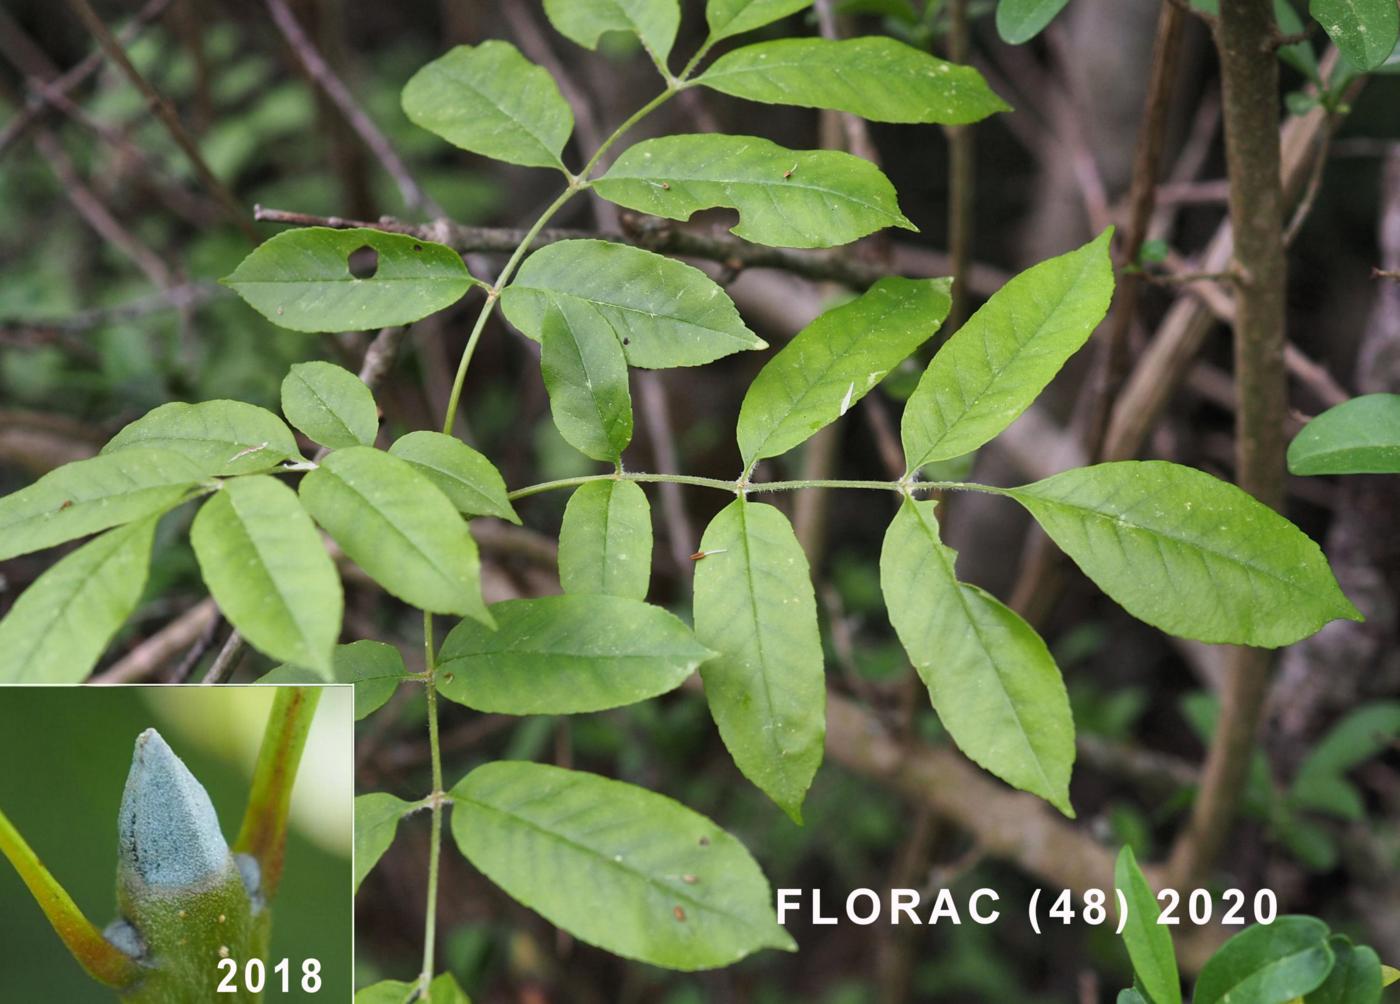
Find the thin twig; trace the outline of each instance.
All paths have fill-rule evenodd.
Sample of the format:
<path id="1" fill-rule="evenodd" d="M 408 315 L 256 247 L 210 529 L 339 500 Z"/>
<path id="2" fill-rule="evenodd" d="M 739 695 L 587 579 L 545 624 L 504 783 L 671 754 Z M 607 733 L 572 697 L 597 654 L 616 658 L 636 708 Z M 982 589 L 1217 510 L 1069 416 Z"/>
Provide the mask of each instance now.
<path id="1" fill-rule="evenodd" d="M 255 243 L 260 239 L 235 196 L 210 168 L 194 140 L 186 130 L 172 104 L 154 89 L 131 61 L 124 48 L 92 8 L 88 0 L 67 0 L 70 7 L 93 35 L 110 60 L 116 64 L 129 81 L 141 94 L 167 131 L 189 160 L 203 184 L 223 206 L 232 221 Z"/>
<path id="2" fill-rule="evenodd" d="M 422 211 L 436 218 L 446 215 L 443 209 L 422 189 L 386 137 L 364 111 L 347 88 L 311 42 L 284 0 L 265 0 L 272 20 L 305 70 L 337 107 L 348 123 L 392 178 L 409 208 Z"/>
<path id="3" fill-rule="evenodd" d="M 219 684 L 231 673 L 244 647 L 242 636 L 236 630 L 231 632 L 200 684 L 204 686 Z"/>

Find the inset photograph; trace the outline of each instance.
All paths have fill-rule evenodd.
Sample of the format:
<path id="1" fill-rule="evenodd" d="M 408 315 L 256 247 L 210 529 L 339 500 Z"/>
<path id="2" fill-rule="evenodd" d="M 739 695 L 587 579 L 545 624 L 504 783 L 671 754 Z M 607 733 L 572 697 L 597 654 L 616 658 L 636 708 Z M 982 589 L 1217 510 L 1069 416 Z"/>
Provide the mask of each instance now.
<path id="1" fill-rule="evenodd" d="M 0 698 L 0 852 L 9 864 L 0 863 L 0 1001 L 62 1001 L 66 1004 L 186 1004 L 296 1000 L 344 1002 L 350 998 L 353 931 L 351 911 L 352 795 L 352 687 L 7 687 Z"/>

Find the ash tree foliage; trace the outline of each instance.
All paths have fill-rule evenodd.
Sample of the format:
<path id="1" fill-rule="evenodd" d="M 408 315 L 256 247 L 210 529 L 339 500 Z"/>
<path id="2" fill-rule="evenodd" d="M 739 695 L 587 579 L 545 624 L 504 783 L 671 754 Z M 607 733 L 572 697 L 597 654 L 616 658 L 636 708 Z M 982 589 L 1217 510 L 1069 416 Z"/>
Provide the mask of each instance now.
<path id="1" fill-rule="evenodd" d="M 1114 291 L 1109 232 L 1015 276 L 938 348 L 902 414 L 905 472 L 897 481 L 761 482 L 755 470 L 837 420 L 938 332 L 951 307 L 949 280 L 890 277 L 819 317 L 769 358 L 743 398 L 735 430 L 743 466 L 733 481 L 627 471 L 621 461 L 633 433 L 629 370 L 698 366 L 741 351 L 767 351 L 721 287 L 701 270 L 641 248 L 589 239 L 533 246 L 555 211 L 586 190 L 624 208 L 680 221 L 713 207 L 737 211 L 736 236 L 778 248 L 831 248 L 890 227 L 911 229 L 892 184 L 874 164 L 842 151 L 787 149 L 761 136 L 668 135 L 630 145 L 604 169 L 603 158 L 636 122 L 683 90 L 702 87 L 752 101 L 846 111 L 875 121 L 962 124 L 1007 109 L 979 75 L 888 38 L 743 40 L 707 64 L 712 47 L 809 6 L 801 0 L 708 0 L 708 41 L 675 73 L 676 0 L 548 0 L 544 9 L 561 34 L 588 48 L 612 30 L 635 34 L 657 67 L 663 87 L 576 169 L 564 161 L 573 115 L 551 76 L 503 40 L 456 48 L 419 70 L 402 90 L 407 118 L 457 147 L 512 164 L 556 172 L 564 184 L 493 282 L 472 276 L 452 249 L 402 234 L 307 227 L 269 239 L 224 280 L 256 310 L 292 331 L 335 332 L 408 324 L 454 303 L 477 285 L 488 291 L 458 366 L 441 432 L 415 431 L 381 448 L 375 399 L 355 374 L 324 362 L 294 365 L 282 388 L 282 417 L 234 400 L 166 405 L 126 426 L 97 457 L 64 466 L 0 502 L 0 559 L 92 536 L 39 577 L 0 625 L 0 679 L 14 683 L 82 680 L 141 596 L 156 521 L 179 506 L 198 505 L 190 536 L 206 584 L 226 617 L 252 646 L 282 664 L 267 679 L 355 682 L 357 716 L 373 714 L 406 681 L 427 686 L 435 790 L 414 803 L 376 792 L 356 801 L 357 881 L 375 866 L 407 813 L 451 811 L 451 831 L 460 853 L 508 893 L 580 939 L 625 957 L 684 971 L 727 965 L 762 948 L 796 948 L 775 919 L 769 885 L 744 846 L 709 821 L 661 794 L 585 773 L 525 762 L 491 762 L 444 783 L 435 731 L 437 697 L 483 711 L 517 715 L 575 714 L 622 706 L 673 690 L 698 671 L 714 722 L 738 769 L 795 822 L 823 757 L 826 691 L 820 631 L 809 566 L 785 514 L 756 496 L 803 486 L 885 491 L 898 503 L 877 561 L 890 622 L 956 745 L 986 771 L 1071 815 L 1074 725 L 1060 669 L 1038 633 L 992 594 L 958 579 L 957 555 L 940 537 L 939 492 L 980 492 L 1023 506 L 1093 582 L 1134 616 L 1182 638 L 1274 648 L 1308 637 L 1333 618 L 1359 619 L 1314 542 L 1237 487 L 1171 462 L 1108 462 L 1011 488 L 929 478 L 993 440 L 1030 405 L 1104 318 Z M 512 326 L 537 343 L 553 419 L 564 439 L 607 471 L 510 491 L 489 459 L 449 435 L 472 355 L 497 303 Z M 558 550 L 564 595 L 484 604 L 470 519 L 484 515 L 520 522 L 512 502 L 543 491 L 572 489 Z M 689 618 L 648 603 L 652 523 L 644 483 L 675 481 L 732 495 L 700 539 Z M 344 595 L 322 535 L 388 593 L 424 613 L 427 671 L 410 675 L 395 648 L 372 640 L 339 645 Z M 1395 441 L 1348 445 L 1346 416 L 1323 416 L 1300 455 L 1318 471 L 1395 457 Z M 1011 41 L 1032 37 L 1065 3 L 1003 1 L 997 23 Z M 362 1001 L 462 1000 L 455 983 L 385 982 L 362 992 Z M 1201 1001 L 1226 1000 L 1231 978 L 1272 941 L 1235 948 Z M 1292 932 L 1319 970 L 1340 952 L 1320 929 Z M 1128 942 L 1145 983 L 1165 979 L 1170 949 L 1152 945 L 1152 966 Z M 379 255 L 374 275 L 352 275 L 350 254 L 367 246 Z M 292 428 L 323 448 L 311 459 L 300 452 Z"/>

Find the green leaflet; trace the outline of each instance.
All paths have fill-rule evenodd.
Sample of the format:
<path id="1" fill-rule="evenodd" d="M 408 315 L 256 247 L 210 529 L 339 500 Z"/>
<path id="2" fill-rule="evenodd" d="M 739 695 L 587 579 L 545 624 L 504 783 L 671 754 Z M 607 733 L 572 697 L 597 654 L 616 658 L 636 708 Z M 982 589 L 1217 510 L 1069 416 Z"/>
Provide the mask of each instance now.
<path id="1" fill-rule="evenodd" d="M 1129 988 L 1121 991 L 1116 999 L 1116 1004 L 1152 1004 L 1139 991 L 1134 988 Z M 357 1004 L 361 1004 L 360 1003 L 357 997 Z"/>
<path id="2" fill-rule="evenodd" d="M 686 220 L 698 210 L 722 207 L 738 210 L 741 221 L 730 231 L 756 244 L 799 248 L 828 247 L 844 244 L 889 226 L 918 230 L 900 211 L 893 186 L 874 164 L 841 151 L 792 151 L 757 137 L 705 134 L 672 136 L 642 141 L 625 151 L 593 188 L 603 197 L 626 208 L 671 219 Z"/>
<path id="3" fill-rule="evenodd" d="M 452 503 L 425 477 L 404 460 L 367 447 L 352 447 L 334 452 L 301 480 L 300 491 L 302 502 L 313 517 L 354 561 L 391 594 L 425 611 L 474 617 L 489 625 L 492 621 L 480 596 L 480 566 L 476 545 Z"/>
<path id="4" fill-rule="evenodd" d="M 1112 229 L 1108 228 L 1093 241 L 1072 252 L 1044 261 L 1010 280 L 950 338 L 933 359 L 905 407 L 901 427 L 903 448 L 911 474 L 930 462 L 962 456 L 985 444 L 1011 424 L 1035 399 L 1071 356 L 1085 343 L 1106 313 L 1115 284 L 1108 252 Z"/>
<path id="5" fill-rule="evenodd" d="M 0 683 L 78 683 L 87 676 L 111 638 L 135 608 L 145 589 L 153 535 L 158 516 L 152 515 L 97 537 L 50 566 L 21 594 L 0 623 Z"/>
<path id="6" fill-rule="evenodd" d="M 382 981 L 355 993 L 354 1004 L 409 1004 L 417 990 L 417 983 L 397 981 Z M 430 984 L 427 999 L 416 998 L 426 1004 L 470 1004 L 470 1000 L 462 990 L 451 973 L 440 973 Z"/>
<path id="7" fill-rule="evenodd" d="M 258 682 L 264 684 L 311 684 L 338 683 L 354 685 L 354 712 L 356 720 L 361 720 L 384 705 L 407 675 L 402 655 L 392 644 L 370 640 L 361 640 L 336 646 L 332 659 L 331 672 L 327 674 L 302 666 L 288 665 L 279 666 L 262 676 Z"/>
<path id="8" fill-rule="evenodd" d="M 1067 4 L 1069 0 L 998 0 L 995 20 L 997 31 L 1002 40 L 1013 45 L 1023 44 L 1038 35 L 1060 12 Z"/>
<path id="9" fill-rule="evenodd" d="M 737 499 L 715 516 L 703 534 L 694 582 L 694 624 L 700 643 L 721 654 L 703 664 L 701 673 L 710 710 L 727 748 L 741 771 L 799 824 L 802 801 L 822 758 L 825 730 L 825 678 L 815 599 L 806 558 L 785 516 L 773 506 Z"/>
<path id="10" fill-rule="evenodd" d="M 1203 967 L 1195 989 L 1193 1004 L 1232 1004 L 1236 1001 L 1282 1004 L 1311 992 L 1323 983 L 1334 963 L 1334 955 L 1328 944 L 1328 929 L 1322 921 L 1312 917 L 1284 916 L 1269 925 L 1255 925 L 1232 937 Z"/>
<path id="11" fill-rule="evenodd" d="M 378 411 L 371 390 L 354 374 L 332 363 L 315 361 L 292 365 L 281 386 L 281 408 L 292 424 L 312 440 L 330 448 L 373 444 L 378 430 Z"/>
<path id="12" fill-rule="evenodd" d="M 940 542 L 934 502 L 905 498 L 887 532 L 880 558 L 880 580 L 891 624 L 928 690 L 934 707 L 949 734 L 968 757 L 1013 786 L 1042 797 L 1072 818 L 1068 787 L 1075 754 L 1074 729 L 1068 698 L 1059 670 L 1041 638 L 1021 618 L 979 588 L 956 581 L 953 551 Z"/>
<path id="13" fill-rule="evenodd" d="M 458 46 L 420 69 L 403 88 L 401 104 L 409 120 L 462 149 L 517 165 L 555 168 L 566 172 L 560 156 L 573 128 L 573 114 L 550 74 L 528 60 L 509 42 L 490 40 L 476 46 Z"/>
<path id="14" fill-rule="evenodd" d="M 635 35 L 658 63 L 664 63 L 671 51 L 680 21 L 680 9 L 677 0 L 544 0 L 545 12 L 554 27 L 562 34 L 588 49 L 596 49 L 601 36 L 607 31 L 624 31 Z"/>
<path id="15" fill-rule="evenodd" d="M 1400 981 L 1400 970 L 1386 965 L 1381 965 L 1383 988 Z"/>
<path id="16" fill-rule="evenodd" d="M 1349 62 L 1362 71 L 1375 70 L 1388 60 L 1400 38 L 1400 10 L 1394 0 L 1310 0 L 1309 9 L 1311 15 L 1323 28 Z"/>
<path id="17" fill-rule="evenodd" d="M 1289 792 L 1290 799 L 1294 804 L 1357 822 L 1365 819 L 1365 807 L 1362 795 L 1345 775 L 1353 768 L 1383 752 L 1400 734 L 1400 702 L 1390 701 L 1371 704 L 1352 711 L 1316 744 L 1300 764 Z"/>
<path id="18" fill-rule="evenodd" d="M 125 426 L 102 448 L 102 455 L 137 446 L 154 447 L 183 455 L 209 476 L 229 476 L 264 472 L 272 469 L 285 460 L 301 460 L 293 433 L 281 419 L 265 409 L 236 400 L 214 400 L 193 404 L 171 402 L 160 406 Z"/>
<path id="19" fill-rule="evenodd" d="M 812 0 L 708 0 L 706 7 L 706 19 L 711 32 L 711 38 L 716 41 L 756 29 L 811 6 Z"/>
<path id="20" fill-rule="evenodd" d="M 596 323 L 574 324 L 572 319 L 556 309 L 545 316 L 541 340 L 541 371 L 549 398 L 553 420 L 564 440 L 586 455 L 599 461 L 618 462 L 632 435 L 633 426 L 627 362 L 618 340 Z"/>
<path id="21" fill-rule="evenodd" d="M 439 655 L 437 688 L 444 697 L 481 711 L 520 715 L 585 713 L 636 703 L 675 689 L 712 653 L 698 642 L 688 627 L 666 610 L 633 599 L 598 595 L 568 595 L 502 601 L 490 607 L 497 626 L 492 630 L 465 620 L 446 637 Z"/>
<path id="22" fill-rule="evenodd" d="M 0 499 L 0 560 L 36 551 L 171 508 L 205 477 L 204 471 L 181 453 L 141 445 L 67 464 L 48 473 L 33 484 Z"/>
<path id="23" fill-rule="evenodd" d="M 583 484 L 576 489 L 567 504 L 559 536 L 558 560 L 561 585 L 566 593 L 613 595 L 644 601 L 647 595 L 651 569 L 652 541 L 651 513 L 644 491 L 634 481 L 602 480 Z"/>
<path id="24" fill-rule="evenodd" d="M 858 298 L 821 314 L 769 360 L 747 390 L 738 418 L 737 439 L 746 465 L 786 452 L 841 416 L 880 382 L 884 376 L 938 330 L 950 307 L 950 279 L 913 280 L 893 276 L 881 280 Z"/>
<path id="25" fill-rule="evenodd" d="M 1325 982 L 1305 997 L 1305 1004 L 1380 1004 L 1383 985 L 1382 969 L 1379 958 L 1374 950 L 1365 946 L 1355 946 L 1344 936 L 1335 935 L 1328 941 L 1335 957 L 1335 962 Z"/>
<path id="26" fill-rule="evenodd" d="M 612 336 L 621 344 L 629 364 L 646 369 L 701 365 L 739 351 L 768 347 L 744 323 L 732 301 L 720 286 L 698 269 L 650 251 L 601 240 L 569 240 L 545 246 L 528 257 L 513 282 L 503 292 L 501 302 L 508 319 L 528 337 L 540 341 L 546 317 L 553 311 L 561 312 L 574 328 Z"/>
<path id="27" fill-rule="evenodd" d="M 1308 423 L 1289 445 L 1287 456 L 1289 471 L 1297 475 L 1384 473 L 1400 473 L 1400 394 L 1371 394 L 1357 397 L 1329 409 Z"/>
<path id="28" fill-rule="evenodd" d="M 385 793 L 373 793 L 357 796 L 354 803 L 354 861 L 355 867 L 354 888 L 357 892 L 364 879 L 392 844 L 401 819 L 416 808 L 414 804 Z"/>
<path id="29" fill-rule="evenodd" d="M 504 480 L 493 464 L 482 454 L 452 436 L 430 431 L 415 431 L 402 436 L 389 449 L 390 453 L 408 462 L 435 484 L 462 514 L 498 517 L 518 525 L 522 522 L 509 500 Z"/>
<path id="30" fill-rule="evenodd" d="M 1330 620 L 1362 618 L 1341 591 L 1319 547 L 1290 522 L 1233 485 L 1196 470 L 1164 461 L 1107 463 L 1068 471 L 1006 493 L 1026 507 L 1049 535 L 1099 587 L 1134 616 L 1169 633 L 1208 642 L 1280 647 L 1312 634 Z"/>
<path id="31" fill-rule="evenodd" d="M 764 947 L 794 950 L 796 946 L 774 918 L 770 886 L 744 845 L 706 818 L 664 796 L 595 775 L 534 763 L 499 761 L 477 767 L 453 787 L 452 832 L 462 855 L 509 894 L 582 940 L 624 957 L 687 972 L 728 965 Z"/>
<path id="32" fill-rule="evenodd" d="M 340 579 L 313 523 L 301 505 L 295 492 L 269 475 L 256 475 L 229 480 L 203 504 L 191 525 L 190 538 L 203 578 L 223 613 L 252 646 L 274 658 L 330 672 L 333 648 L 340 633 L 343 601 Z"/>
<path id="33" fill-rule="evenodd" d="M 836 41 L 820 38 L 799 38 L 762 42 L 726 53 L 693 82 L 727 94 L 764 103 L 839 110 L 880 122 L 959 124 L 971 123 L 1011 108 L 990 89 L 976 68 L 951 64 L 889 37 L 873 36 Z"/>
<path id="34" fill-rule="evenodd" d="M 1153 1004 L 1182 1004 L 1179 974 L 1169 928 L 1158 923 L 1160 912 L 1156 896 L 1139 867 L 1131 847 L 1124 845 L 1118 856 L 1115 869 L 1115 885 L 1127 899 L 1127 915 L 1122 937 L 1138 980 Z"/>
<path id="35" fill-rule="evenodd" d="M 306 332 L 360 331 L 411 323 L 451 305 L 465 294 L 473 282 L 459 254 L 444 246 L 404 235 L 365 229 L 339 229 L 308 227 L 282 232 L 260 245 L 222 282 L 236 291 L 249 305 L 280 327 Z M 378 262 L 372 277 L 356 278 L 349 270 L 349 255 L 365 246 L 375 250 Z"/>

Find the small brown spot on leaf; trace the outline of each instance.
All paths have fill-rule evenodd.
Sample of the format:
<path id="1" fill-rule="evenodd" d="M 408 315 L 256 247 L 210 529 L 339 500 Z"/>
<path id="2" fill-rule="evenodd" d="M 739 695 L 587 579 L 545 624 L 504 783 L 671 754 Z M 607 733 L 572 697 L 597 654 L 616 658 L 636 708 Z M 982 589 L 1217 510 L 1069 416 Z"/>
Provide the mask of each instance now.
<path id="1" fill-rule="evenodd" d="M 698 883 L 698 877 L 692 874 L 684 874 L 682 877 L 683 882 L 687 884 L 693 885 Z"/>
<path id="2" fill-rule="evenodd" d="M 706 836 L 701 836 L 698 842 L 701 847 L 709 846 L 710 842 L 709 838 Z"/>
<path id="3" fill-rule="evenodd" d="M 673 908 L 673 914 L 676 920 L 683 923 L 686 919 L 686 915 L 684 909 L 678 905 Z"/>

